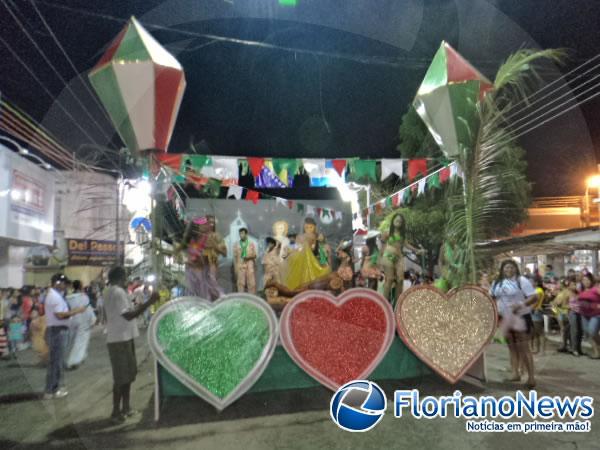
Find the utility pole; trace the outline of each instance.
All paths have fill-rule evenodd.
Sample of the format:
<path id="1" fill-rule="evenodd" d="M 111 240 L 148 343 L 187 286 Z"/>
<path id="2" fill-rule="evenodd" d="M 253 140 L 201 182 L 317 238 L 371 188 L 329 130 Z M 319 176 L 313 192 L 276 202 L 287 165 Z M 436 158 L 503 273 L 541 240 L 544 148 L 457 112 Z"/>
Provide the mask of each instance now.
<path id="1" fill-rule="evenodd" d="M 116 183 L 116 209 L 115 214 L 116 220 L 115 235 L 116 247 L 115 245 L 116 251 L 115 260 L 117 264 L 123 266 L 124 264 L 124 252 L 121 251 L 120 238 L 120 208 L 121 206 L 120 189 L 122 183 L 121 174 L 121 161 L 122 149 L 120 149 L 118 153 L 119 153 L 118 162 L 118 168 L 119 172 Z"/>

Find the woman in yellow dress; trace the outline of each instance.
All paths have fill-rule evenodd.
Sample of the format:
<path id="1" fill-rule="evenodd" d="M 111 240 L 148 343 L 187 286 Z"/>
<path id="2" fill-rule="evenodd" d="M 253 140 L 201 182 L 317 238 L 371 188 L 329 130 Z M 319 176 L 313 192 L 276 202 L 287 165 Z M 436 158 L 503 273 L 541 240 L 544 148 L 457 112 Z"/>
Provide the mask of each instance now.
<path id="1" fill-rule="evenodd" d="M 286 261 L 286 266 L 283 280 L 288 289 L 296 289 L 309 284 L 319 279 L 327 277 L 331 271 L 329 266 L 322 267 L 315 253 L 318 249 L 317 240 L 317 228 L 316 223 L 313 218 L 307 217 L 304 222 L 304 233 L 297 237 L 298 248 L 289 255 Z"/>

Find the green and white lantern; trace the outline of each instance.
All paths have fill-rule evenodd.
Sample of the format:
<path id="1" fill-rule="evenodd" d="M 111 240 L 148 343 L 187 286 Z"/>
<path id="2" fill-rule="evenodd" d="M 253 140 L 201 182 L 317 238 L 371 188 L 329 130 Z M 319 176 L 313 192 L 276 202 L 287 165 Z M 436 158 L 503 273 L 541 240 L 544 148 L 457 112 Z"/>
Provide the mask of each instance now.
<path id="1" fill-rule="evenodd" d="M 454 158 L 461 152 L 461 147 L 472 148 L 478 132 L 479 120 L 477 104 L 494 85 L 478 71 L 446 42 L 442 42 L 440 48 L 434 57 L 414 100 L 413 105 L 447 158 Z"/>
<path id="2" fill-rule="evenodd" d="M 156 150 L 166 151 L 172 134 L 186 84 L 184 73 L 180 63 L 148 33 L 133 16 L 128 23 L 111 44 L 96 66 L 90 72 L 89 79 L 123 141 L 131 151 Z"/>

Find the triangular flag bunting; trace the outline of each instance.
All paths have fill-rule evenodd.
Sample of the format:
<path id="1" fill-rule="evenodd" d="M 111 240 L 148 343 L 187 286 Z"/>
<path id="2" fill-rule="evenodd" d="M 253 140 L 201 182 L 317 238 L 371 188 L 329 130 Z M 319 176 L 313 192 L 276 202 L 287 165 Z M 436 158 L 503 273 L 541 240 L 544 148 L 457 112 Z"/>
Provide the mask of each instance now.
<path id="1" fill-rule="evenodd" d="M 297 159 L 273 158 L 272 162 L 275 173 L 281 178 L 281 173 L 283 170 L 287 170 L 287 176 L 291 177 L 297 174 L 299 167 L 299 163 Z"/>
<path id="2" fill-rule="evenodd" d="M 303 214 L 304 212 L 304 205 L 301 203 L 297 203 L 297 211 L 298 213 Z"/>
<path id="3" fill-rule="evenodd" d="M 440 182 L 443 183 L 444 183 L 449 179 L 450 175 L 450 170 L 447 166 L 440 171 Z"/>
<path id="4" fill-rule="evenodd" d="M 241 168 L 240 170 L 241 176 L 247 176 L 248 174 L 249 168 L 248 161 L 245 159 L 239 159 L 238 162 Z"/>
<path id="5" fill-rule="evenodd" d="M 424 178 L 423 178 L 419 180 L 417 184 L 418 192 L 417 190 L 417 195 L 421 195 L 425 193 L 425 189 L 427 180 Z"/>
<path id="6" fill-rule="evenodd" d="M 340 176 L 341 177 L 347 165 L 347 161 L 344 159 L 336 159 L 331 161 L 332 165 L 336 171 Z"/>
<path id="7" fill-rule="evenodd" d="M 259 197 L 260 199 L 259 193 L 258 191 L 254 191 L 254 190 L 249 189 L 247 190 L 246 199 L 248 201 L 252 201 L 255 205 L 259 203 Z"/>
<path id="8" fill-rule="evenodd" d="M 390 175 L 394 174 L 401 178 L 403 177 L 403 159 L 381 159 L 381 179 L 382 181 L 389 177 Z"/>
<path id="9" fill-rule="evenodd" d="M 432 176 L 427 177 L 427 184 L 428 188 L 441 188 L 440 176 L 439 172 L 431 175 Z"/>
<path id="10" fill-rule="evenodd" d="M 416 178 L 419 173 L 426 177 L 427 173 L 427 159 L 413 159 L 408 161 L 408 180 L 411 182 Z"/>
<path id="11" fill-rule="evenodd" d="M 209 156 L 205 155 L 188 155 L 188 157 L 190 161 L 192 169 L 198 172 L 200 172 L 202 168 L 208 165 L 212 165 L 212 160 Z"/>
<path id="12" fill-rule="evenodd" d="M 353 163 L 353 172 L 355 180 L 359 180 L 363 178 L 367 178 L 373 181 L 377 181 L 376 174 L 376 160 L 355 160 Z"/>
<path id="13" fill-rule="evenodd" d="M 392 199 L 392 203 L 393 207 L 399 207 L 401 204 L 401 197 L 400 193 L 397 193 L 393 195 Z"/>
<path id="14" fill-rule="evenodd" d="M 227 194 L 227 198 L 234 197 L 238 200 L 240 200 L 242 196 L 243 190 L 243 188 L 239 186 L 230 186 L 228 189 Z"/>
<path id="15" fill-rule="evenodd" d="M 456 176 L 458 172 L 458 168 L 457 164 L 452 164 L 449 166 L 450 170 L 450 178 L 452 178 Z"/>
<path id="16" fill-rule="evenodd" d="M 161 165 L 166 166 L 170 168 L 175 171 L 179 171 L 181 169 L 181 165 L 183 156 L 183 154 L 172 154 L 162 153 L 156 155 L 158 160 Z"/>
<path id="17" fill-rule="evenodd" d="M 265 160 L 266 159 L 262 158 L 249 157 L 247 160 L 251 172 L 254 177 L 257 178 L 265 164 Z"/>

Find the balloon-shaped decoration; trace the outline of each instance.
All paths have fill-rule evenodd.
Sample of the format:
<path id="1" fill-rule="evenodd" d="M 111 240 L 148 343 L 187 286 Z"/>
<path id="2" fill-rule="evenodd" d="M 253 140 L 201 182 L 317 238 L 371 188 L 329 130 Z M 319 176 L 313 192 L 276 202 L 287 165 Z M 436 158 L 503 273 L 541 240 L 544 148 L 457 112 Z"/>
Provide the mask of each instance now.
<path id="1" fill-rule="evenodd" d="M 434 57 L 414 100 L 413 105 L 419 115 L 426 124 L 431 134 L 446 156 L 452 158 L 459 154 L 461 146 L 471 148 L 476 138 L 479 125 L 479 119 L 477 109 L 477 103 L 482 99 L 486 92 L 492 88 L 493 84 L 450 46 L 446 42 L 442 42 L 440 48 Z"/>
<path id="2" fill-rule="evenodd" d="M 182 99 L 186 84 L 183 70 L 179 62 L 148 33 L 133 16 L 128 23 L 115 39 L 89 75 L 90 81 L 123 141 L 131 151 L 158 149 L 166 151 L 169 143 Z"/>

